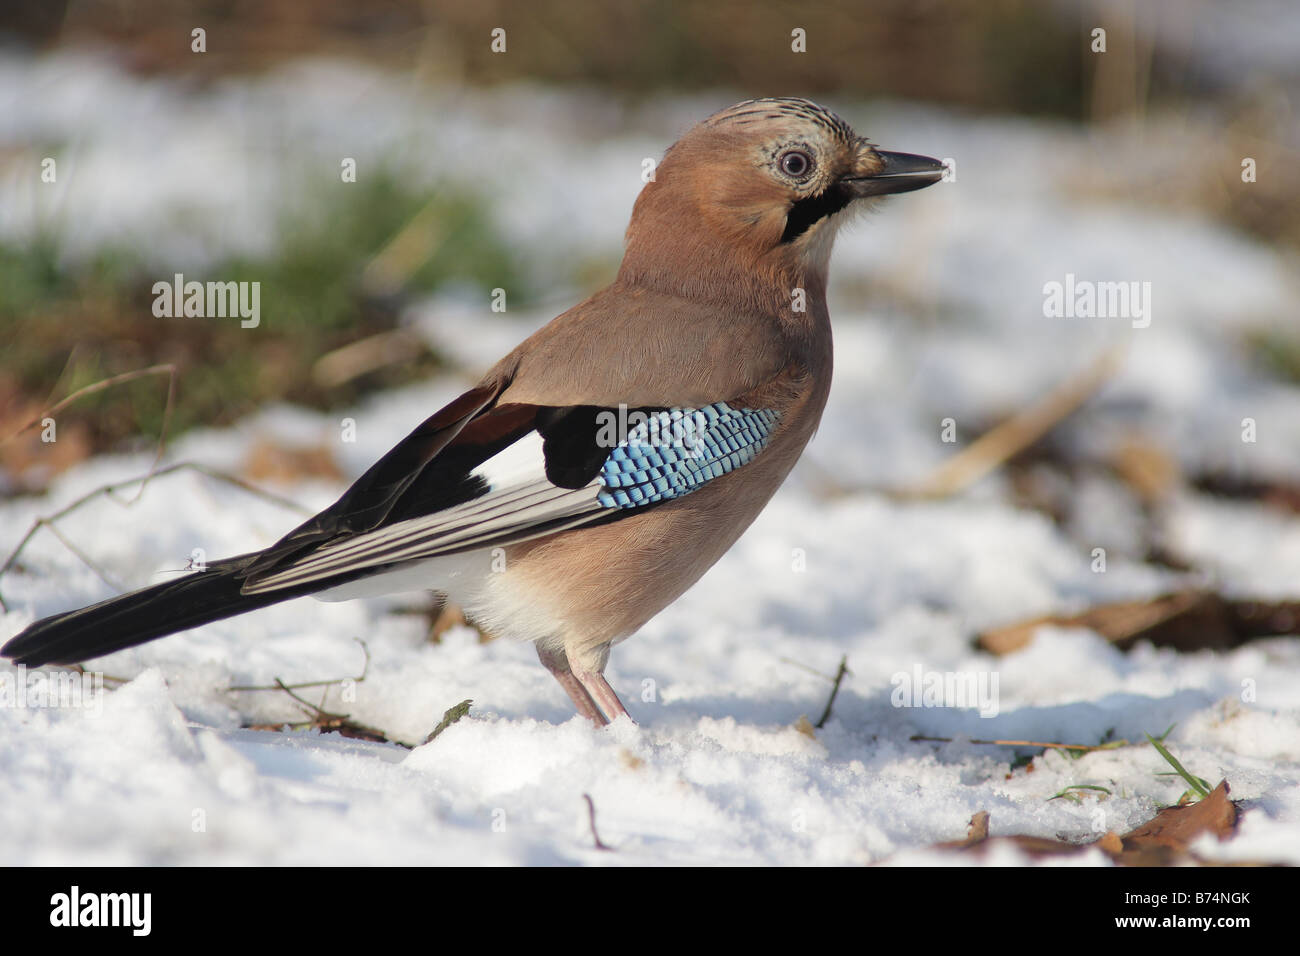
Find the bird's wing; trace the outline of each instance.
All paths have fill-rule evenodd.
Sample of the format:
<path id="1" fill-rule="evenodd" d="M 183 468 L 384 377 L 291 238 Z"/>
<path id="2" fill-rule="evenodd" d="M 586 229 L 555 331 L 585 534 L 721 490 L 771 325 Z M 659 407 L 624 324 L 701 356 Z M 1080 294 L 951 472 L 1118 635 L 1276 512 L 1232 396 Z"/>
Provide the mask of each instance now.
<path id="1" fill-rule="evenodd" d="M 763 450 L 781 415 L 772 409 L 737 408 L 721 401 L 700 408 L 606 409 L 593 406 L 548 407 L 511 404 L 495 406 L 472 420 L 430 461 L 389 506 L 381 523 L 362 531 L 339 532 L 304 548 L 300 546 L 252 570 L 242 586 L 242 593 L 252 595 L 319 582 L 323 585 L 438 556 L 511 544 L 592 522 L 614 520 L 640 509 L 678 498 L 749 462 Z M 334 527 L 346 526 L 352 514 L 342 507 L 358 491 L 354 488 L 324 515 L 334 512 Z M 357 500 L 372 510 L 363 488 Z"/>

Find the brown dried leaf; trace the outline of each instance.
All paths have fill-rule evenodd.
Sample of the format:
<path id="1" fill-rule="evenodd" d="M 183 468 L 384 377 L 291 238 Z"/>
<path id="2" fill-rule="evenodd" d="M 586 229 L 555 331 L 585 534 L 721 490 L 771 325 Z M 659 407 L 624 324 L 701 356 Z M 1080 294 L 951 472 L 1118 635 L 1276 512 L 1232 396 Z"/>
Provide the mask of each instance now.
<path id="1" fill-rule="evenodd" d="M 983 810 L 972 817 L 966 840 L 935 844 L 936 849 L 983 852 L 993 844 L 1010 844 L 1032 856 L 1072 855 L 1096 846 L 1122 866 L 1165 866 L 1197 861 L 1189 852 L 1189 845 L 1204 833 L 1214 833 L 1221 841 L 1229 838 L 1235 829 L 1238 813 L 1235 805 L 1228 798 L 1229 788 L 1225 779 L 1207 798 L 1189 806 L 1164 808 L 1151 820 L 1121 837 L 1109 831 L 1096 841 L 1080 844 L 1024 835 L 988 838 L 989 814 Z"/>
<path id="2" fill-rule="evenodd" d="M 1167 807 L 1159 811 L 1156 817 L 1125 835 L 1123 841 L 1125 851 L 1138 850 L 1155 846 L 1166 846 L 1185 852 L 1190 843 L 1206 832 L 1215 834 L 1220 841 L 1226 840 L 1234 831 L 1238 816 L 1236 806 L 1228 799 L 1229 787 L 1225 779 L 1205 798 L 1188 806 Z"/>
<path id="3" fill-rule="evenodd" d="M 1254 638 L 1300 631 L 1300 602 L 1265 602 L 1227 599 L 1215 593 L 1190 590 L 1161 596 L 1153 599 L 1100 605 L 1074 616 L 1047 616 L 986 631 L 977 637 L 978 646 L 991 653 L 1002 655 L 1021 649 L 1030 643 L 1037 628 L 1045 625 L 1088 628 L 1102 635 L 1125 651 L 1141 640 L 1183 651 L 1232 648 Z"/>
<path id="4" fill-rule="evenodd" d="M 1166 498 L 1184 482 L 1177 462 L 1174 458 L 1141 435 L 1125 441 L 1115 450 L 1112 463 L 1119 477 L 1147 504 L 1155 504 Z"/>
<path id="5" fill-rule="evenodd" d="M 6 473 L 13 484 L 27 490 L 36 490 L 46 485 L 54 476 L 89 457 L 95 451 L 89 428 L 82 422 L 62 418 L 56 419 L 53 441 L 46 440 L 47 432 L 41 424 L 28 428 L 40 416 L 43 406 L 16 395 L 0 394 L 0 469 Z"/>
<path id="6" fill-rule="evenodd" d="M 1097 842 L 1097 846 L 1105 852 L 1111 855 L 1116 855 L 1123 851 L 1123 845 L 1122 838 L 1112 831 L 1107 831 Z"/>

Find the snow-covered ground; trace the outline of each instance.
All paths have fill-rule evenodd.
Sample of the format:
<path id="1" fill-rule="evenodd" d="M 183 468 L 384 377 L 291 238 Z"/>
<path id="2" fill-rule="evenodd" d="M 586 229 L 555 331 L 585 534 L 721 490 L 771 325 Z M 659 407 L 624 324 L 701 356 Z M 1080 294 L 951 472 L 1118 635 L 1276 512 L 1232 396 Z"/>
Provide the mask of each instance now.
<path id="1" fill-rule="evenodd" d="M 1194 134 L 1154 119 L 1137 148 L 1128 132 L 954 116 L 921 106 L 830 103 L 883 147 L 957 158 L 958 180 L 889 202 L 842 234 L 832 267 L 837 363 L 830 408 L 804 463 L 746 536 L 697 586 L 614 652 L 608 674 L 641 723 L 595 730 L 579 719 L 531 650 L 456 627 L 431 644 L 424 618 L 392 612 L 417 598 L 328 605 L 302 599 L 102 659 L 96 669 L 130 681 L 85 708 L 0 707 L 0 863 L 953 863 L 930 844 L 962 837 L 974 811 L 991 811 L 991 831 L 1083 840 L 1134 828 L 1186 788 L 1148 746 L 1068 758 L 1052 752 L 1011 773 L 1012 751 L 969 742 L 992 737 L 1082 743 L 1163 733 L 1186 768 L 1214 783 L 1225 777 L 1247 810 L 1235 840 L 1195 847 L 1209 858 L 1300 861 L 1300 641 L 1266 639 L 1227 653 L 1182 654 L 1144 644 L 1124 654 L 1090 631 L 1043 628 L 1028 649 L 999 659 L 972 649 L 971 636 L 984 627 L 1207 582 L 1234 594 L 1296 598 L 1300 585 L 1300 519 L 1181 490 L 1158 511 L 1164 543 L 1202 571 L 1184 576 L 1140 561 L 1132 504 L 1115 482 L 1097 478 L 1067 526 L 1013 506 L 1009 484 L 996 474 L 951 501 L 902 503 L 882 491 L 919 481 L 958 447 L 940 440 L 943 418 L 975 430 L 1035 400 L 1113 345 L 1125 350 L 1121 371 L 1062 433 L 1067 446 L 1093 455 L 1138 435 L 1184 468 L 1295 482 L 1300 474 L 1300 390 L 1262 377 L 1242 344 L 1247 331 L 1295 326 L 1296 260 L 1208 220 L 1145 202 L 1139 183 L 1177 166 Z M 32 158 L 60 143 L 60 184 L 44 192 L 21 161 L 0 163 L 0 235 L 19 239 L 55 222 L 73 222 L 74 255 L 110 238 L 167 253 L 166 263 L 199 270 L 221 250 L 264 251 L 273 240 L 274 201 L 313 164 L 336 178 L 340 156 L 387 162 L 489 196 L 502 229 L 527 252 L 553 309 L 494 315 L 484 294 L 448 294 L 411 311 L 410 322 L 468 370 L 355 408 L 356 442 L 342 443 L 339 417 L 275 407 L 227 432 L 190 433 L 167 454 L 237 472 L 252 444 L 266 438 L 331 448 L 349 475 L 360 471 L 534 327 L 575 300 L 573 260 L 615 260 L 642 166 L 694 120 L 744 95 L 727 92 L 626 109 L 603 97 L 522 89 L 428 91 L 361 67 L 312 62 L 195 92 L 130 77 L 105 61 L 64 54 L 42 60 L 0 59 L 0 154 Z M 297 512 L 192 471 L 159 476 L 131 506 L 100 497 L 57 526 L 126 587 L 176 574 L 196 547 L 213 557 L 267 545 L 301 519 Z M 45 529 L 1 582 L 3 639 L 41 616 L 104 598 L 114 591 Z M 396 739 L 418 745 L 450 706 L 472 697 L 471 714 L 415 750 L 327 735 L 239 729 L 302 717 L 282 693 L 229 691 L 229 686 L 347 678 L 361 669 L 363 638 L 371 660 L 364 682 L 302 693 Z M 1066 278 L 1151 282 L 1150 320 L 1044 318 L 1044 284 Z M 98 457 L 59 477 L 46 498 L 0 504 L 0 552 L 7 556 L 33 521 L 99 486 L 146 472 L 143 457 Z M 971 708 L 893 706 L 896 688 L 916 670 L 996 679 L 995 716 Z M 795 725 L 822 712 L 841 655 L 851 667 L 827 725 L 811 737 Z M 330 503 L 342 486 L 316 481 L 272 489 L 315 509 Z M 1110 790 L 1077 803 L 1051 796 L 1080 783 Z M 607 853 L 593 849 L 583 794 L 591 796 Z M 822 480 L 829 470 L 861 489 L 828 497 Z M 1108 548 L 1106 572 L 1093 572 L 1093 547 Z M 956 738 L 950 745 L 911 741 L 915 734 Z M 1245 418 L 1255 420 L 1257 441 L 1242 443 Z"/>

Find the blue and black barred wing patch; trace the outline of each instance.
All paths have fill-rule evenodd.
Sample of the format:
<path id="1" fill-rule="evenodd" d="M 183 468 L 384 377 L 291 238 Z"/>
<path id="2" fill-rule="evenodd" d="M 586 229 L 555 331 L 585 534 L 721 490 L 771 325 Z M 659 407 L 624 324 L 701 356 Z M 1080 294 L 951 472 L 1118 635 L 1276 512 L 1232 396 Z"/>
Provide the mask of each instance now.
<path id="1" fill-rule="evenodd" d="M 453 444 L 390 509 L 388 522 L 364 533 L 342 535 L 245 582 L 242 591 L 249 594 L 375 573 L 434 557 L 516 543 L 593 522 L 617 518 L 631 511 L 679 498 L 750 462 L 766 447 L 779 421 L 778 413 L 765 409 L 736 409 L 722 402 L 700 408 L 634 409 L 503 407 L 488 414 L 501 418 L 510 429 L 489 430 L 486 425 L 476 425 L 481 456 Z"/>
<path id="2" fill-rule="evenodd" d="M 636 508 L 680 497 L 749 462 L 763 450 L 777 424 L 778 414 L 770 410 L 734 409 L 721 402 L 699 409 L 670 409 L 649 414 L 605 460 L 599 476 L 605 488 L 597 496 L 602 508 Z"/>

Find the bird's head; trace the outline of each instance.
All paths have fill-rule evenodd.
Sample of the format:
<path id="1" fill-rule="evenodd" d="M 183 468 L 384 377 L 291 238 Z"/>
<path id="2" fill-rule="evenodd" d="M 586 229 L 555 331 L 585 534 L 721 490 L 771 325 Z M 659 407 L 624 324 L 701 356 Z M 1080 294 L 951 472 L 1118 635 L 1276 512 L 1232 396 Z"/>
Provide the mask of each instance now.
<path id="1" fill-rule="evenodd" d="M 944 164 L 929 157 L 883 151 L 855 133 L 841 117 L 808 100 L 795 97 L 747 100 L 704 119 L 671 147 L 638 198 L 628 230 L 625 274 L 649 273 L 671 267 L 680 274 L 687 264 L 696 271 L 733 264 L 750 273 L 779 273 L 783 281 L 792 272 L 823 281 L 834 236 L 846 213 L 863 205 L 860 200 L 919 189 L 941 180 Z"/>

